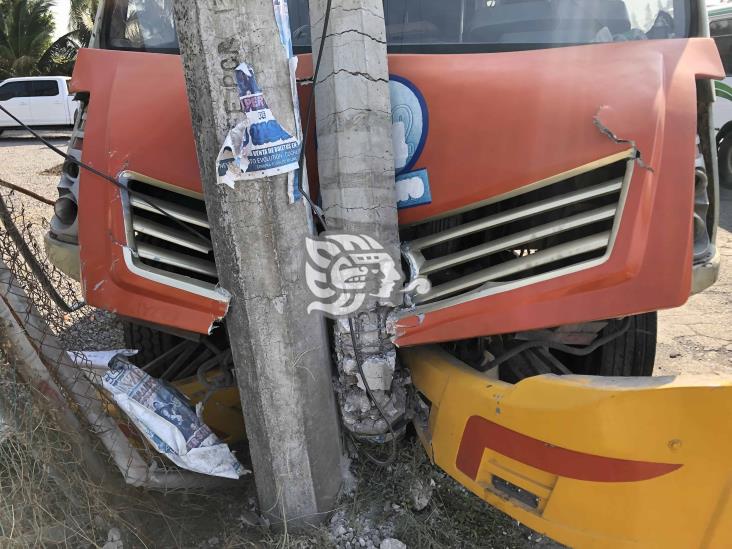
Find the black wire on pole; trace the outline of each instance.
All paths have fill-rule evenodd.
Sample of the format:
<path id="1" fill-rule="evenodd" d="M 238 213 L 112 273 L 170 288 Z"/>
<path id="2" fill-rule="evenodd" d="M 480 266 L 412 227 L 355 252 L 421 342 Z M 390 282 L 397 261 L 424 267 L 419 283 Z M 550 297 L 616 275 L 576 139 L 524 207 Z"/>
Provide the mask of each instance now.
<path id="1" fill-rule="evenodd" d="M 148 200 L 145 195 L 129 189 L 124 185 L 112 177 L 94 168 L 66 153 L 54 145 L 44 138 L 1 105 L 0 109 L 47 147 L 67 161 L 72 163 L 109 182 L 116 187 L 127 192 L 131 196 L 138 198 L 147 204 L 182 228 L 207 244 L 212 244 L 209 238 L 185 224 L 155 204 Z"/>
<path id="2" fill-rule="evenodd" d="M 313 114 L 315 99 L 315 87 L 317 84 L 323 52 L 329 26 L 332 4 L 332 0 L 327 1 L 320 44 L 313 75 L 312 88 L 312 92 L 308 102 L 307 112 L 299 158 L 298 177 L 298 190 L 308 203 L 311 209 L 320 221 L 324 229 L 328 228 L 321 208 L 314 203 L 309 194 L 305 191 L 303 186 L 304 176 L 304 170 L 306 147 L 310 134 L 311 118 Z"/>
<path id="3" fill-rule="evenodd" d="M 312 84 L 312 92 L 308 102 L 302 142 L 299 157 L 298 178 L 298 190 L 308 203 L 311 209 L 322 225 L 323 229 L 327 230 L 327 224 L 321 208 L 314 203 L 309 194 L 305 190 L 303 185 L 306 148 L 310 137 L 312 119 L 315 101 L 315 88 L 318 84 L 318 80 L 325 43 L 327 38 L 332 8 L 332 0 L 328 0 L 326 5 L 320 42 L 314 68 Z M 393 462 L 396 456 L 396 434 L 392 425 L 382 407 L 373 394 L 369 386 L 363 370 L 363 363 L 352 318 L 349 318 L 349 330 L 354 352 L 354 357 L 368 397 L 377 409 L 384 420 L 391 436 L 391 452 L 387 460 L 380 460 L 372 456 L 369 452 L 363 451 L 368 459 L 379 466 L 385 466 Z"/>
<path id="4" fill-rule="evenodd" d="M 396 456 L 396 434 L 393 427 L 381 405 L 373 394 L 371 390 L 363 369 L 363 362 L 361 358 L 352 318 L 348 318 L 350 333 L 356 364 L 368 397 L 373 403 L 384 420 L 391 436 L 391 451 L 387 460 L 380 460 L 371 455 L 369 452 L 363 451 L 368 459 L 377 465 L 382 466 L 386 466 L 392 463 Z"/>

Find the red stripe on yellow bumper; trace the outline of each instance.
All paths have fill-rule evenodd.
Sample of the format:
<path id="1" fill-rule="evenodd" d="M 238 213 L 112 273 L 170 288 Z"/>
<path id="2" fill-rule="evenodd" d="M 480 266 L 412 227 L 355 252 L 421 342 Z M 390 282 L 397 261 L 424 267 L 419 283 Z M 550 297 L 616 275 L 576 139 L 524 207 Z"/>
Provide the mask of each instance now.
<path id="1" fill-rule="evenodd" d="M 630 482 L 646 480 L 664 475 L 680 468 L 681 464 L 656 463 L 604 457 L 575 451 L 555 446 L 504 427 L 479 416 L 472 416 L 466 423 L 456 462 L 457 468 L 472 479 L 476 481 L 484 450 L 489 449 L 522 463 L 552 474 L 573 479 L 600 482 Z"/>

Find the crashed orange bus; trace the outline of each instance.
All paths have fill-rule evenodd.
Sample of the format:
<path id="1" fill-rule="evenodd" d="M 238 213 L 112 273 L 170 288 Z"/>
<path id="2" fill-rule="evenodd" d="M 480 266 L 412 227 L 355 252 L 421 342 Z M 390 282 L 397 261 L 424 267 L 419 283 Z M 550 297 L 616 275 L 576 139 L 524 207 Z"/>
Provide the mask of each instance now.
<path id="1" fill-rule="evenodd" d="M 729 388 L 723 383 L 653 377 L 657 310 L 678 306 L 716 281 L 720 260 L 715 245 L 719 203 L 713 121 L 714 80 L 725 76 L 701 0 L 640 1 L 636 0 L 389 0 L 385 5 L 393 118 L 397 205 L 406 278 L 427 277 L 432 289 L 400 309 L 396 342 L 417 394 L 410 414 L 433 461 L 483 499 L 559 541 L 576 546 L 729 546 L 732 542 L 732 468 L 727 464 L 732 438 L 702 427 L 724 421 L 732 411 Z M 80 51 L 70 86 L 84 107 L 71 139 L 70 155 L 117 179 L 143 201 L 67 161 L 45 245 L 55 264 L 81 281 L 86 301 L 125 318 L 128 346 L 141 349 L 138 364 L 157 360 L 158 375 L 189 389 L 191 372 L 228 346 L 224 324 L 229 298 L 219 289 L 214 252 L 151 206 L 151 202 L 196 231 L 209 231 L 184 79 L 169 1 L 108 0 L 100 8 L 91 45 Z M 288 2 L 295 52 L 301 55 L 298 77 L 301 98 L 311 94 L 310 29 L 306 0 Z M 214 429 L 231 434 L 225 415 L 212 419 Z M 308 151 L 311 186 L 316 187 L 315 155 Z"/>

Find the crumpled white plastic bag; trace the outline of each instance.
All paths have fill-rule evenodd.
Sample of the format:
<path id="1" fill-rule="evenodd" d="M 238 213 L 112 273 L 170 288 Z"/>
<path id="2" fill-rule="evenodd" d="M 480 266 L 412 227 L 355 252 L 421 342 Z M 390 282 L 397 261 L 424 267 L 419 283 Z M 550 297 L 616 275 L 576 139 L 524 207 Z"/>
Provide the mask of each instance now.
<path id="1" fill-rule="evenodd" d="M 109 369 L 102 378 L 102 384 L 118 406 L 139 429 L 154 447 L 179 467 L 202 474 L 235 479 L 248 472 L 239 463 L 226 444 L 221 441 L 202 420 L 183 395 L 166 382 L 153 378 L 126 360 L 124 355 L 117 355 L 110 360 Z"/>

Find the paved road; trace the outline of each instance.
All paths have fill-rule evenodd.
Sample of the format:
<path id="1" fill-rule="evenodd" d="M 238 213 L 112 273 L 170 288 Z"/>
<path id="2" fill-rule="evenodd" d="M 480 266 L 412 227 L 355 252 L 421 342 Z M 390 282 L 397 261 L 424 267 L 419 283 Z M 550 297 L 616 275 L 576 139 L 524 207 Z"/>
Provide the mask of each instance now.
<path id="1" fill-rule="evenodd" d="M 661 312 L 659 319 L 659 343 L 657 351 L 656 375 L 664 375 L 686 373 L 704 373 L 718 375 L 732 375 L 732 191 L 723 189 L 720 226 L 717 243 L 722 256 L 722 265 L 720 278 L 716 285 L 701 294 L 691 297 L 685 306 L 680 308 Z"/>

